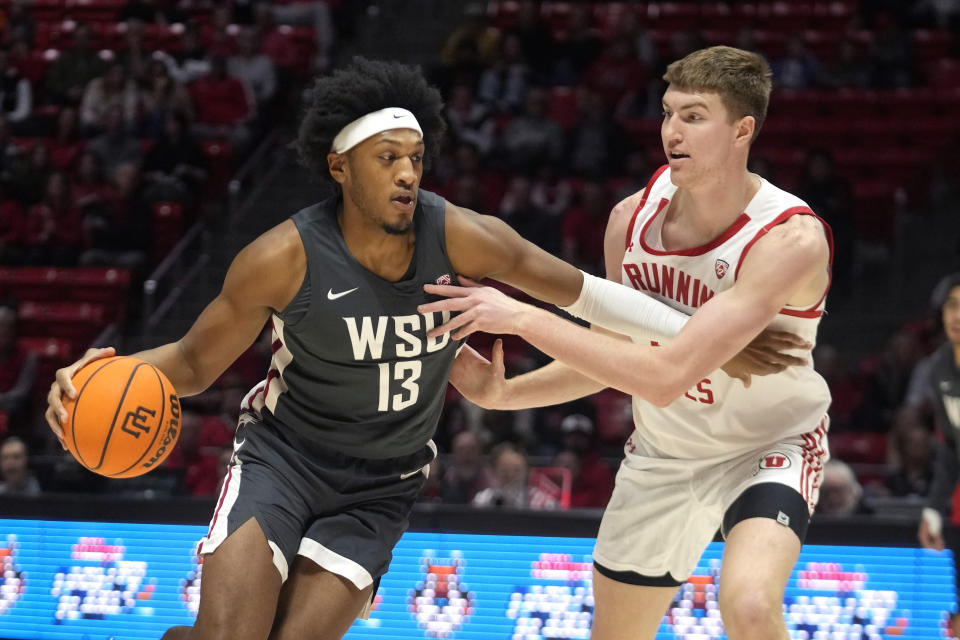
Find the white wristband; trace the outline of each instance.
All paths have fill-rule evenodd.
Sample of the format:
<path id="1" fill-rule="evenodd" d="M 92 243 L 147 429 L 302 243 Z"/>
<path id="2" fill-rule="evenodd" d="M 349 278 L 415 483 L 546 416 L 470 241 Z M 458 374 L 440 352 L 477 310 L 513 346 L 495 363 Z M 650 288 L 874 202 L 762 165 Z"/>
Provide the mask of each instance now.
<path id="1" fill-rule="evenodd" d="M 643 293 L 612 281 L 583 273 L 584 282 L 579 297 L 571 305 L 561 308 L 572 315 L 609 330 L 626 335 L 635 335 L 639 329 L 649 330 L 663 336 L 674 337 L 680 332 L 690 317 Z"/>
<path id="2" fill-rule="evenodd" d="M 930 533 L 933 535 L 937 536 L 941 535 L 943 523 L 941 514 L 937 510 L 927 507 L 922 510 L 922 520 L 926 523 Z"/>

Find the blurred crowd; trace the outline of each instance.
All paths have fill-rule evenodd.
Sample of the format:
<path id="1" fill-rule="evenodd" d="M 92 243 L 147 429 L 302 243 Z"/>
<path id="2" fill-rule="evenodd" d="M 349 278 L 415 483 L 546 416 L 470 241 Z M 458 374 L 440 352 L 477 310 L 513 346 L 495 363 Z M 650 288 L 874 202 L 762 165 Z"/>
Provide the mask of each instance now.
<path id="1" fill-rule="evenodd" d="M 315 36 L 308 72 L 322 71 L 331 63 L 338 3 L 207 2 L 205 15 L 196 13 L 200 2 L 128 2 L 116 17 L 123 45 L 108 55 L 93 45 L 94 27 L 77 22 L 56 59 L 30 66 L 35 27 L 22 1 L 11 3 L 0 60 L 3 114 L 0 118 L 0 265 L 111 265 L 138 271 L 150 263 L 150 236 L 150 208 L 159 202 L 175 202 L 194 210 L 206 194 L 210 166 L 202 145 L 206 139 L 226 143 L 239 158 L 268 127 L 297 65 L 276 25 L 283 22 L 308 25 Z M 524 236 L 586 271 L 600 274 L 606 217 L 614 203 L 644 186 L 660 160 L 657 123 L 666 64 L 714 41 L 698 29 L 663 31 L 652 28 L 638 11 L 623 11 L 605 24 L 593 4 L 524 2 L 465 3 L 464 20 L 422 64 L 444 95 L 449 131 L 443 150 L 423 185 L 459 205 L 502 217 Z M 610 390 L 571 404 L 534 411 L 498 412 L 475 408 L 450 389 L 436 440 L 440 451 L 423 494 L 424 501 L 533 508 L 604 507 L 610 494 L 623 443 L 633 428 L 629 397 Z M 923 496 L 929 487 L 934 436 L 930 400 L 923 392 L 924 361 L 944 339 L 935 296 L 930 306 L 895 332 L 883 352 L 856 361 L 835 345 L 820 344 L 813 360 L 834 394 L 830 446 L 837 461 L 828 466 L 821 512 L 869 511 L 872 497 Z M 136 481 L 109 484 L 79 469 L 69 456 L 53 454 L 49 434 L 32 418 L 36 367 L 31 351 L 18 346 L 15 308 L 0 308 L 0 400 L 9 437 L 0 453 L 1 492 L 81 490 L 215 495 L 229 454 L 240 398 L 266 373 L 270 350 L 267 334 L 206 394 L 186 400 L 179 446 L 162 469 Z M 774 93 L 848 89 L 876 91 L 923 90 L 943 80 L 934 76 L 947 67 L 918 53 L 918 33 L 936 32 L 946 62 L 957 62 L 960 3 L 944 1 L 906 3 L 865 0 L 855 4 L 830 42 L 815 40 L 804 30 L 781 29 L 776 35 L 749 25 L 735 31 L 728 43 L 767 54 L 774 73 Z M 834 295 L 847 295 L 853 287 L 858 237 L 856 184 L 837 165 L 838 148 L 827 140 L 811 140 L 798 149 L 800 170 L 792 175 L 758 152 L 750 169 L 803 197 L 833 228 L 836 242 Z M 518 341 L 505 340 L 508 375 L 543 365 L 542 356 Z M 145 41 L 156 25 L 175 25 L 177 47 L 151 48 Z M 916 207 L 930 206 L 934 184 L 910 192 Z M 34 476 L 29 470 L 27 446 L 37 451 Z M 483 352 L 490 339 L 476 335 L 470 342 Z M 548 13 L 546 4 L 564 5 L 563 12 Z"/>

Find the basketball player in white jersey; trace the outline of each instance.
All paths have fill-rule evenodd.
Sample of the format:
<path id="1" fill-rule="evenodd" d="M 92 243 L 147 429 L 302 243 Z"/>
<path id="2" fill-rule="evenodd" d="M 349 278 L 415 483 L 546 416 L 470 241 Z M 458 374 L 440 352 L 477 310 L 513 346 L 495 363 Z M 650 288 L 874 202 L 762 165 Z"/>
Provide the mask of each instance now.
<path id="1" fill-rule="evenodd" d="M 602 520 L 594 556 L 594 640 L 653 639 L 678 585 L 688 578 L 718 528 L 726 538 L 718 603 L 730 640 L 789 638 L 781 611 L 785 585 L 798 556 L 817 497 L 826 450 L 828 387 L 809 364 L 743 384 L 717 369 L 768 325 L 794 333 L 813 343 L 829 285 L 832 245 L 830 230 L 801 200 L 746 170 L 748 153 L 765 117 L 770 89 L 770 68 L 760 55 L 728 47 L 714 47 L 693 53 L 667 67 L 662 140 L 667 162 L 642 190 L 614 207 L 607 225 L 605 248 L 608 281 L 586 275 L 580 298 L 566 310 L 593 323 L 592 333 L 549 312 L 518 302 L 490 288 L 426 287 L 427 291 L 452 297 L 420 308 L 462 312 L 436 332 L 451 331 L 459 339 L 475 331 L 518 334 L 557 361 L 541 369 L 505 382 L 502 372 L 502 350 L 495 346 L 492 364 L 475 357 L 459 359 L 450 378 L 466 396 L 487 407 L 517 408 L 559 403 L 611 386 L 632 394 L 636 427 L 627 444 L 613 495 Z M 624 297 L 625 286 L 693 315 L 684 328 L 660 329 L 667 335 L 654 335 L 634 325 L 637 308 Z M 602 331 L 597 326 L 631 337 L 633 344 Z"/>

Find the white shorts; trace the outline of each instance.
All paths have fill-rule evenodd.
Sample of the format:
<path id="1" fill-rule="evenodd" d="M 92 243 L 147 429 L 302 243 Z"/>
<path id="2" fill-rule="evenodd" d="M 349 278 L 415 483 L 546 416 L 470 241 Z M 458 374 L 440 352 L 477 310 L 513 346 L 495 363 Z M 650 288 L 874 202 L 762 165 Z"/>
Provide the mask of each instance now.
<path id="1" fill-rule="evenodd" d="M 593 558 L 603 574 L 624 582 L 657 586 L 674 586 L 688 579 L 703 552 L 719 528 L 725 536 L 735 523 L 750 517 L 770 517 L 793 529 L 802 539 L 818 498 L 823 466 L 829 458 L 826 435 L 828 419 L 824 418 L 816 430 L 725 460 L 670 459 L 645 456 L 639 449 L 627 454 L 619 469 L 613 494 L 602 519 Z M 793 490 L 784 492 L 781 484 Z"/>

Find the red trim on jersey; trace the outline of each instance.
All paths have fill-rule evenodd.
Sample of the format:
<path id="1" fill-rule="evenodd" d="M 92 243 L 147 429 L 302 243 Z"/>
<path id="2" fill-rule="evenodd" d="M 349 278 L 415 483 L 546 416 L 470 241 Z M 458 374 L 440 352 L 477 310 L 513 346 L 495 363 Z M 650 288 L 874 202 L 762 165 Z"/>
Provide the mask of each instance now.
<path id="1" fill-rule="evenodd" d="M 670 165 L 663 165 L 655 172 L 647 184 L 640 202 L 635 211 L 630 221 L 627 231 L 625 241 L 625 251 L 629 246 L 636 219 L 641 210 L 645 205 L 651 190 L 654 184 Z"/>
<path id="2" fill-rule="evenodd" d="M 772 221 L 761 228 L 757 233 L 744 247 L 737 262 L 737 266 L 734 272 L 734 280 L 737 279 L 742 262 L 753 245 L 774 227 L 781 224 L 794 215 L 809 215 L 814 217 L 822 224 L 829 248 L 828 269 L 828 283 L 820 299 L 810 307 L 802 310 L 782 308 L 778 314 L 804 318 L 818 318 L 823 315 L 823 311 L 817 309 L 825 299 L 832 283 L 832 267 L 834 252 L 834 247 L 832 230 L 826 222 L 806 206 L 798 206 L 787 209 L 781 213 Z"/>
<path id="3" fill-rule="evenodd" d="M 738 232 L 751 220 L 747 213 L 742 213 L 722 234 L 709 243 L 698 247 L 672 251 L 664 251 L 653 249 L 646 243 L 645 239 L 650 226 L 656 218 L 670 201 L 664 197 L 657 211 L 647 222 L 640 233 L 640 243 L 644 250 L 652 255 L 663 256 L 673 255 L 684 256 L 697 256 L 702 255 L 721 245 L 732 237 Z"/>
<path id="4" fill-rule="evenodd" d="M 228 468 L 228 473 L 223 485 L 218 503 L 214 513 L 214 515 L 205 537 L 207 540 L 211 534 L 213 529 L 215 526 L 221 508 L 225 499 L 232 476 L 233 465 Z M 201 545 L 198 544 L 197 555 L 200 554 Z"/>

